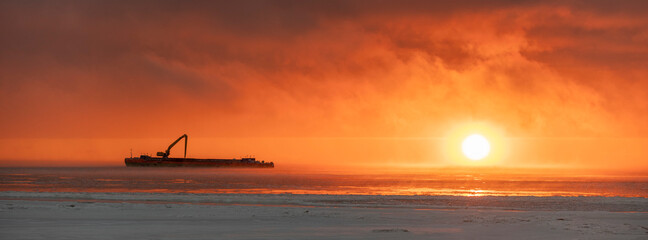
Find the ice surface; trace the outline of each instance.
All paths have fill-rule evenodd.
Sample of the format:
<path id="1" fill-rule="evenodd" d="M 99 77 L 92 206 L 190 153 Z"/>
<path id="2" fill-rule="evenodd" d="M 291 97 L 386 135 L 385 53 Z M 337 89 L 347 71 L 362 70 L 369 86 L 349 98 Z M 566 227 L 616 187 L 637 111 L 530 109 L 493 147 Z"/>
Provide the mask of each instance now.
<path id="1" fill-rule="evenodd" d="M 289 194 L 195 194 L 173 193 L 0 192 L 0 234 L 2 239 L 292 239 L 428 239 L 432 238 L 451 239 L 648 239 L 648 198 L 598 197 L 471 197 L 449 196 L 307 195 Z"/>

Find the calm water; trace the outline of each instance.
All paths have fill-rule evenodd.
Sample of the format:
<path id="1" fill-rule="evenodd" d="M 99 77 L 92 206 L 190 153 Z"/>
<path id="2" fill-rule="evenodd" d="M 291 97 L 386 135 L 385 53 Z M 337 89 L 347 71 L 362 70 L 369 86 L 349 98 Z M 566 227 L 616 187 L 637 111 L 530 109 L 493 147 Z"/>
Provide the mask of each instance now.
<path id="1" fill-rule="evenodd" d="M 384 195 L 457 195 L 472 196 L 489 195 L 512 196 L 603 196 L 648 197 L 648 175 L 594 175 L 576 174 L 567 172 L 514 169 L 432 169 L 367 171 L 360 173 L 341 170 L 303 170 L 298 168 L 256 169 L 215 169 L 97 167 L 95 168 L 0 168 L 0 191 L 82 192 L 162 192 L 185 193 L 248 193 L 337 194 Z"/>

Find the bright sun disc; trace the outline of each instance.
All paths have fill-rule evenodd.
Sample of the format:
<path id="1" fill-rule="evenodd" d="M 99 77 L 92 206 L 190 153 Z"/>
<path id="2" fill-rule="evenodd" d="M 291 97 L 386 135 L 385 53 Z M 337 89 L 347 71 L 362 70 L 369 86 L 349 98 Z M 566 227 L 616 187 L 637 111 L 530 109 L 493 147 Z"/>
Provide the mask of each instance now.
<path id="1" fill-rule="evenodd" d="M 466 157 L 472 160 L 480 160 L 484 158 L 489 154 L 490 150 L 490 144 L 487 139 L 483 136 L 479 134 L 472 134 L 464 139 L 462 143 L 462 151 Z"/>

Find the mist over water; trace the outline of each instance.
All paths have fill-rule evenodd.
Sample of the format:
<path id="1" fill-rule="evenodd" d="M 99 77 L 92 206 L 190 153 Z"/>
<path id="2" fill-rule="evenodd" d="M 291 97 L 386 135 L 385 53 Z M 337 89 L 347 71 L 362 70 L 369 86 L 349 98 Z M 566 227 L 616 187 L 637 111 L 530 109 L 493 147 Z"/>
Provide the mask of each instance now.
<path id="1" fill-rule="evenodd" d="M 61 192 L 157 192 L 180 193 L 244 193 L 267 194 L 322 194 L 385 195 L 447 195 L 470 196 L 599 196 L 648 197 L 648 175 L 591 175 L 523 169 L 496 169 L 433 168 L 410 170 L 397 170 L 389 169 L 374 171 L 329 170 L 305 169 L 295 167 L 268 169 L 171 168 L 91 167 L 93 168 L 0 168 L 0 191 Z"/>

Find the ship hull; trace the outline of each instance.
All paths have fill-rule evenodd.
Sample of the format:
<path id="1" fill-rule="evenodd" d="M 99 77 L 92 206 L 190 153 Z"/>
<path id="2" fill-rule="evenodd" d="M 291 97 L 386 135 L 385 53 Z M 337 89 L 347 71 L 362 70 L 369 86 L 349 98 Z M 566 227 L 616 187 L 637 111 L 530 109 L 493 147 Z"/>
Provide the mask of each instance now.
<path id="1" fill-rule="evenodd" d="M 125 158 L 125 163 L 127 167 L 201 167 L 224 168 L 274 168 L 274 164 L 270 162 L 247 161 L 242 159 L 205 159 L 183 158 L 168 158 L 148 157 L 144 158 L 140 157 L 141 158 Z"/>

